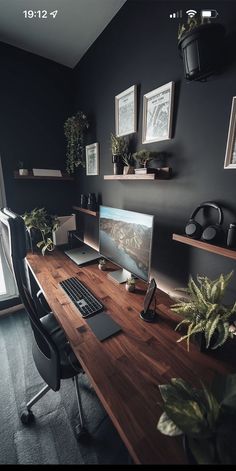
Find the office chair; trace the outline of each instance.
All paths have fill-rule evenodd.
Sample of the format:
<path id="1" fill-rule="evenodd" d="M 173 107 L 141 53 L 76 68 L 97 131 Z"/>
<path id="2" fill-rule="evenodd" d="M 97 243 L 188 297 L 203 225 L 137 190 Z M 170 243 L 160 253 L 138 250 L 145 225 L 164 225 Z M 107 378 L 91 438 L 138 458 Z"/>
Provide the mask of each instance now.
<path id="1" fill-rule="evenodd" d="M 40 375 L 47 384 L 27 403 L 26 408 L 21 414 L 21 420 L 23 424 L 29 425 L 34 421 L 34 416 L 31 407 L 51 389 L 57 392 L 60 388 L 60 381 L 68 378 L 72 378 L 74 383 L 78 405 L 80 423 L 76 427 L 75 431 L 78 439 L 83 437 L 87 434 L 84 424 L 78 380 L 78 374 L 83 372 L 80 364 L 71 348 L 67 339 L 63 331 L 57 322 L 52 312 L 46 314 L 42 317 L 39 317 L 36 304 L 31 294 L 27 268 L 25 259 L 26 255 L 26 232 L 24 220 L 7 208 L 0 209 L 0 231 L 2 238 L 3 251 L 9 267 L 15 279 L 21 299 L 29 318 L 33 333 L 33 340 L 32 351 L 35 364 Z"/>

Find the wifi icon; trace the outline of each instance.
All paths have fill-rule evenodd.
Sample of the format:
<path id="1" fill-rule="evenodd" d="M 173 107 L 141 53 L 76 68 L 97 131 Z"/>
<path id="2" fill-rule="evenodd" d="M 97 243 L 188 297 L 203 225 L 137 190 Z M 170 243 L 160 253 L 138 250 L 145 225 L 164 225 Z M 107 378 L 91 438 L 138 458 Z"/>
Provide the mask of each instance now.
<path id="1" fill-rule="evenodd" d="M 197 13 L 197 11 L 195 10 L 187 10 L 186 13 L 190 18 L 193 18 Z"/>

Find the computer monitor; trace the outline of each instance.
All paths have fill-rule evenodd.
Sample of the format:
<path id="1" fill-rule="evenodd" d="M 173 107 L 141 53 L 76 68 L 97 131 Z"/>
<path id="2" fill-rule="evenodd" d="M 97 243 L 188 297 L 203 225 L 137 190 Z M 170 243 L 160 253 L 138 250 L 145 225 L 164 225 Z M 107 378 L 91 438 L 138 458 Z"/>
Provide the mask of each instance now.
<path id="1" fill-rule="evenodd" d="M 111 272 L 109 276 L 119 283 L 124 283 L 131 274 L 148 282 L 149 276 L 151 255 L 153 227 L 154 216 L 146 214 L 109 207 L 104 206 L 100 206 L 99 217 L 99 253 L 103 256 L 123 268 L 118 271 Z"/>

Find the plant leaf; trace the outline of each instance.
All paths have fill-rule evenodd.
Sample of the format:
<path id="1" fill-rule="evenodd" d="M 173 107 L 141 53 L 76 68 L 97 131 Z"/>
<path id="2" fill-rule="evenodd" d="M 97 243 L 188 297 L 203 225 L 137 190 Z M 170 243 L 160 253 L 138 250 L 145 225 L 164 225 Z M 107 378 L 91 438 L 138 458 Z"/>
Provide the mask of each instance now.
<path id="1" fill-rule="evenodd" d="M 210 343 L 212 336 L 214 333 L 216 329 L 220 319 L 220 314 L 219 314 L 214 318 L 216 319 L 209 319 L 206 325 L 205 331 L 206 347 L 207 348 L 209 348 Z"/>
<path id="2" fill-rule="evenodd" d="M 177 426 L 181 430 L 185 433 L 192 435 L 196 435 L 200 433 L 205 433 L 207 426 L 203 413 L 200 408 L 197 402 L 193 401 L 185 401 L 179 400 L 177 401 L 170 401 L 164 404 L 163 408 L 167 415 Z"/>
<path id="3" fill-rule="evenodd" d="M 170 419 L 169 418 L 165 412 L 163 412 L 158 422 L 157 427 L 158 430 L 165 435 L 174 436 L 182 435 L 183 432 L 178 428 L 174 422 Z"/>
<path id="4" fill-rule="evenodd" d="M 210 439 L 200 439 L 202 438 L 197 439 L 188 436 L 188 439 L 189 447 L 194 457 L 198 464 L 214 464 L 215 462 L 215 448 L 212 440 Z"/>

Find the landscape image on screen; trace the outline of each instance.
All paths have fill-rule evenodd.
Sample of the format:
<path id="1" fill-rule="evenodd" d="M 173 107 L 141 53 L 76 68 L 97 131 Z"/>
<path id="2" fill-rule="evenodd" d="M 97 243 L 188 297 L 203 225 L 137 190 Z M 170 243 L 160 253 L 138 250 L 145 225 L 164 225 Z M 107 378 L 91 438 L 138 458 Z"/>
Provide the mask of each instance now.
<path id="1" fill-rule="evenodd" d="M 101 206 L 100 209 L 100 252 L 101 254 L 128 271 L 145 280 L 148 280 L 150 255 L 152 239 L 153 216 L 125 210 Z"/>

